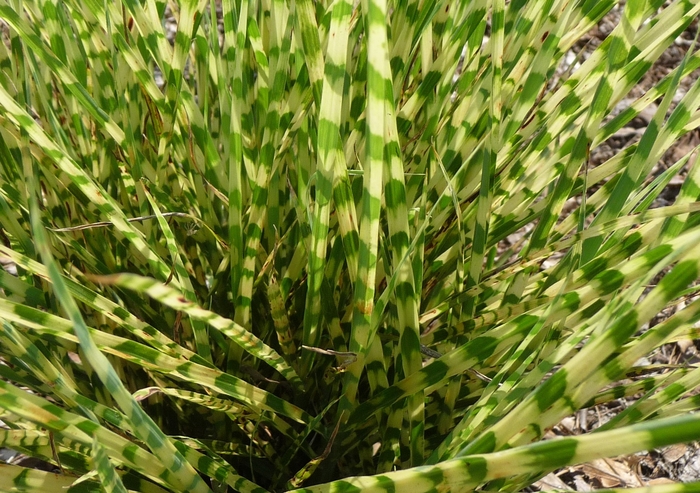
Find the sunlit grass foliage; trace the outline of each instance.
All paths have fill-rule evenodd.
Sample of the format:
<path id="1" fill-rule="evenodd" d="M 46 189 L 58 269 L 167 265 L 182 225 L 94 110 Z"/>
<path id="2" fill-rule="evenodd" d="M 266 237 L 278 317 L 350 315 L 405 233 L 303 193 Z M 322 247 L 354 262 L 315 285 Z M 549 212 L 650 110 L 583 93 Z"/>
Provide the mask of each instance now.
<path id="1" fill-rule="evenodd" d="M 698 1 L 526 0 L 361 0 L 179 0 L 0 0 L 4 39 L 0 46 L 0 257 L 0 445 L 54 464 L 59 474 L 0 464 L 1 491 L 264 492 L 303 488 L 307 491 L 519 491 L 561 466 L 700 439 L 699 368 L 674 367 L 637 380 L 637 362 L 667 342 L 695 337 L 700 311 L 696 282 L 700 275 L 700 170 L 692 150 L 660 173 L 655 166 L 670 147 L 700 125 L 700 85 L 687 77 L 700 67 L 700 55 L 692 48 L 676 69 L 628 106 L 620 107 L 647 71 L 699 15 Z M 577 437 L 543 440 L 546 431 L 575 411 L 635 395 L 639 400 L 598 431 Z M 638 141 L 595 167 L 590 154 L 652 104 L 657 108 Z M 589 56 L 573 61 L 566 54 L 613 8 L 617 26 Z M 659 208 L 656 200 L 675 176 L 684 180 L 674 203 Z M 682 302 L 682 308 L 660 323 L 649 323 L 661 310 Z M 692 485 L 655 486 L 656 491 L 697 491 Z"/>

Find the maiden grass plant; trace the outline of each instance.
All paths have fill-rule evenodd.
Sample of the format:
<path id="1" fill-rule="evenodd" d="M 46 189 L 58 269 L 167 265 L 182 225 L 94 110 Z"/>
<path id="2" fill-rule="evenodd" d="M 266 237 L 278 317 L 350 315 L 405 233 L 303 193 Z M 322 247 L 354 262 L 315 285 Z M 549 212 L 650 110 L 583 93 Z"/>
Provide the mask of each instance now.
<path id="1" fill-rule="evenodd" d="M 551 471 L 567 465 L 700 439 L 700 369 L 682 365 L 636 379 L 638 361 L 666 343 L 696 337 L 700 310 L 696 281 L 700 276 L 700 171 L 693 149 L 661 174 L 653 172 L 664 152 L 700 125 L 700 84 L 687 79 L 700 65 L 700 55 L 692 49 L 676 69 L 620 112 L 620 103 L 700 12 L 697 1 L 530 0 L 494 1 L 345 0 L 181 0 L 0 0 L 4 37 L 0 47 L 0 256 L 0 418 L 0 445 L 52 463 L 60 474 L 0 464 L 0 491 L 262 492 L 267 491 L 520 491 Z M 637 401 L 589 435 L 543 440 L 546 431 L 579 410 L 635 396 Z M 639 140 L 596 167 L 589 155 L 654 102 L 658 108 Z M 587 59 L 567 67 L 566 54 L 611 8 L 618 11 L 619 24 Z M 685 176 L 674 204 L 654 208 L 671 178 Z M 651 486 L 652 493 L 700 490 L 698 484 Z M 682 306 L 659 324 L 649 323 L 663 309 Z"/>

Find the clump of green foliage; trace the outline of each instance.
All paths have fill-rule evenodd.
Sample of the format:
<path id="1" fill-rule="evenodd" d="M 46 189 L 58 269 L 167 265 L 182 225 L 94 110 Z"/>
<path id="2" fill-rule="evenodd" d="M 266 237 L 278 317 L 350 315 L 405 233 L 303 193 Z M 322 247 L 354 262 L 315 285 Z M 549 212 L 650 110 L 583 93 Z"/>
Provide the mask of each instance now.
<path id="1" fill-rule="evenodd" d="M 659 175 L 652 170 L 666 150 L 700 124 L 700 83 L 683 83 L 700 65 L 700 55 L 691 50 L 676 69 L 620 112 L 613 112 L 659 57 L 698 16 L 700 5 L 692 1 L 534 0 L 365 0 L 109 1 L 83 0 L 1 0 L 0 16 L 6 27 L 0 53 L 0 288 L 0 444 L 55 464 L 61 475 L 0 464 L 0 491 L 260 492 L 302 488 L 306 491 L 519 491 L 558 467 L 700 438 L 699 368 L 678 367 L 633 380 L 638 360 L 668 342 L 694 336 L 700 309 L 695 282 L 700 276 L 700 170 L 690 152 Z M 544 432 L 575 411 L 636 394 L 640 399 L 593 434 L 543 441 Z M 640 140 L 598 166 L 589 166 L 589 155 L 652 103 L 659 105 Z M 566 54 L 611 8 L 619 12 L 619 24 L 586 60 L 566 68 Z M 670 180 L 684 172 L 684 181 L 672 206 L 651 208 Z M 684 308 L 652 327 L 652 317 L 683 299 Z M 698 485 L 664 486 L 656 490 L 695 491 Z M 171 16 L 178 30 L 168 36 Z"/>

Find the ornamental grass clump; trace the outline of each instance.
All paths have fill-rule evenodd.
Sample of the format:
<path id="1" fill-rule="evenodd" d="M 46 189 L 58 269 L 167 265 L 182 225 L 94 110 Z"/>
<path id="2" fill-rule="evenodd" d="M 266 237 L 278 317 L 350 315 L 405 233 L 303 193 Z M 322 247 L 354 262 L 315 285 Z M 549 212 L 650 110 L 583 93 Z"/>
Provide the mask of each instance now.
<path id="1" fill-rule="evenodd" d="M 58 473 L 0 464 L 1 491 L 275 492 L 301 488 L 305 491 L 520 491 L 559 467 L 700 439 L 700 369 L 682 364 L 638 377 L 640 360 L 669 342 L 695 338 L 700 314 L 700 170 L 691 147 L 666 169 L 656 166 L 669 148 L 700 125 L 700 85 L 689 77 L 700 65 L 694 44 L 675 69 L 635 100 L 628 95 L 655 62 L 698 17 L 700 3 L 686 0 L 474 1 L 299 0 L 187 1 L 2 0 L 3 41 L 0 50 L 0 323 L 0 445 L 46 461 Z M 635 396 L 627 408 L 593 433 L 544 441 L 545 432 L 576 411 Z M 600 163 L 590 160 L 600 146 L 650 108 L 639 140 Z M 571 61 L 572 48 L 612 9 L 617 25 L 591 54 Z M 682 185 L 670 204 L 658 207 L 661 194 L 681 177 Z M 698 491 L 698 484 L 653 486 L 650 491 Z M 678 309 L 659 322 L 654 317 L 670 306 Z"/>

